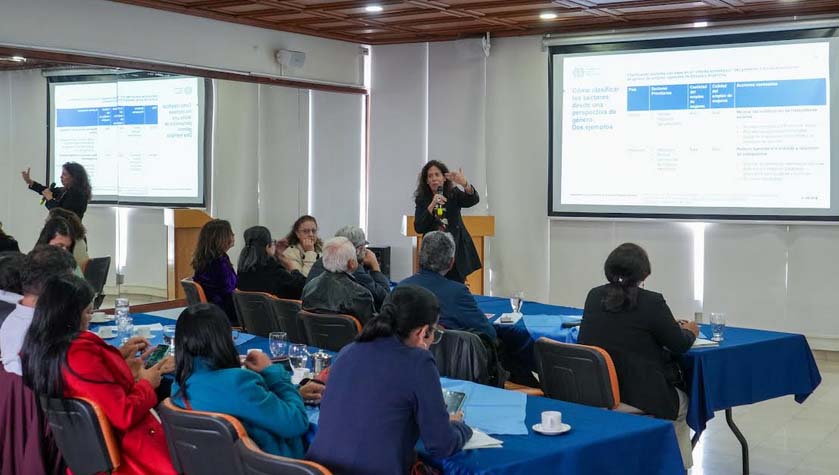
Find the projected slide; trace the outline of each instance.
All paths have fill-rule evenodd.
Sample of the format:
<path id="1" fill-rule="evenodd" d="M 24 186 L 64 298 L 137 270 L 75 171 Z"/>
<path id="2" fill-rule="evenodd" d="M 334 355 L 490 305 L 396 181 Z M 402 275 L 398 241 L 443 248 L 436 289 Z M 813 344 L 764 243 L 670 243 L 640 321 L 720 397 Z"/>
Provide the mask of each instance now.
<path id="1" fill-rule="evenodd" d="M 71 160 L 83 164 L 90 175 L 95 199 L 117 199 L 126 201 L 182 203 L 201 202 L 203 193 L 203 165 L 201 155 L 203 140 L 202 120 L 203 88 L 199 78 L 168 78 L 162 79 L 124 80 L 114 82 L 54 83 L 52 102 L 53 111 L 52 146 L 54 181 L 58 182 L 62 164 Z"/>
<path id="2" fill-rule="evenodd" d="M 555 145 L 561 142 L 561 183 L 555 205 L 580 205 L 715 208 L 758 208 L 826 210 L 831 208 L 829 43 L 821 42 L 711 48 L 563 57 L 561 61 L 554 60 L 554 74 L 561 73 L 561 120 L 555 122 Z"/>

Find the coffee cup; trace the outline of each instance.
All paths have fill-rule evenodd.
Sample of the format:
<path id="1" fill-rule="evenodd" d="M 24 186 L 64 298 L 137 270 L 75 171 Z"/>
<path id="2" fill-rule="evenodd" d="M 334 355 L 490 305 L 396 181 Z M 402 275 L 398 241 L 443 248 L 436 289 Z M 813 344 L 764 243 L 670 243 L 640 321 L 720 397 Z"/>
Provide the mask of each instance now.
<path id="1" fill-rule="evenodd" d="M 147 327 L 137 327 L 136 330 L 136 335 L 143 338 L 147 338 L 151 337 L 151 328 Z"/>
<path id="2" fill-rule="evenodd" d="M 550 431 L 555 431 L 560 429 L 562 425 L 562 413 L 558 411 L 544 411 L 541 415 L 541 423 L 543 430 Z"/>
<path id="3" fill-rule="evenodd" d="M 98 334 L 101 338 L 106 339 L 114 338 L 116 335 L 116 328 L 113 326 L 103 326 L 98 329 Z"/>

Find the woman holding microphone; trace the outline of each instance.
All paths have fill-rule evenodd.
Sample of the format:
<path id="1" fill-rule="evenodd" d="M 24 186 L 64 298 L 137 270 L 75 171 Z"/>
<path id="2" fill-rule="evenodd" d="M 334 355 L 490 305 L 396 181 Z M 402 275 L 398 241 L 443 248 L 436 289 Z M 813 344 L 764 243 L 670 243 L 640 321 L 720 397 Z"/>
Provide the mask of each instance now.
<path id="1" fill-rule="evenodd" d="M 62 187 L 45 186 L 31 179 L 29 168 L 21 172 L 21 176 L 30 189 L 43 196 L 43 203 L 47 209 L 63 208 L 73 212 L 82 220 L 92 194 L 88 174 L 83 166 L 75 162 L 67 162 L 62 167 L 60 179 Z"/>

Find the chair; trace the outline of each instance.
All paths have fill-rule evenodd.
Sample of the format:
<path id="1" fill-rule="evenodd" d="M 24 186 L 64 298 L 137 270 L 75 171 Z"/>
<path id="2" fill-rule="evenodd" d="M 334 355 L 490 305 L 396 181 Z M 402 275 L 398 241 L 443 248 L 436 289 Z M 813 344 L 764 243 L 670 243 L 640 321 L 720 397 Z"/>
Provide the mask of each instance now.
<path id="1" fill-rule="evenodd" d="M 100 408 L 92 401 L 82 398 L 53 398 L 41 397 L 41 404 L 45 412 L 51 431 L 67 465 L 74 475 L 85 475 L 112 471 L 120 465 L 119 445 L 113 433 L 110 423 Z"/>
<path id="2" fill-rule="evenodd" d="M 207 299 L 202 286 L 198 283 L 193 281 L 192 278 L 185 278 L 180 281 L 186 295 L 188 305 L 193 305 L 201 303 L 207 303 Z"/>
<path id="3" fill-rule="evenodd" d="M 613 362 L 608 353 L 600 347 L 575 344 L 560 343 L 543 337 L 538 340 L 535 345 L 536 358 L 544 394 L 548 397 L 560 400 L 611 409 L 615 409 L 620 403 L 619 386 Z"/>
<path id="4" fill-rule="evenodd" d="M 308 344 L 315 347 L 336 352 L 353 341 L 361 331 L 361 324 L 355 317 L 343 314 L 315 313 L 304 310 L 300 310 L 299 314 L 304 326 Z"/>
<path id="5" fill-rule="evenodd" d="M 311 461 L 291 459 L 270 454 L 264 452 L 249 438 L 245 437 L 237 441 L 235 445 L 240 458 L 244 475 L 332 475 L 331 471 L 321 465 Z"/>
<path id="6" fill-rule="evenodd" d="M 381 272 L 390 280 L 391 274 L 391 246 L 381 247 L 372 247 L 368 246 L 367 249 L 374 253 L 376 257 L 380 267 Z"/>
<path id="7" fill-rule="evenodd" d="M 439 342 L 431 346 L 430 350 L 434 356 L 440 375 L 449 378 L 470 381 L 480 384 L 489 384 L 489 357 L 486 349 L 479 336 L 469 332 L 447 329 Z"/>
<path id="8" fill-rule="evenodd" d="M 280 331 L 284 331 L 281 327 L 279 320 L 274 315 L 273 301 L 278 298 L 268 293 L 260 292 L 248 292 L 235 289 L 233 295 L 233 300 L 238 319 L 242 324 L 246 332 L 263 337 L 267 337 L 271 332 Z"/>
<path id="9" fill-rule="evenodd" d="M 194 475 L 215 475 L 219 473 L 230 475 L 244 475 L 234 443 L 248 435 L 241 423 L 235 418 L 225 414 L 188 410 L 176 407 L 168 397 L 157 407 L 166 435 L 167 443 L 174 468 L 179 473 Z"/>
<path id="10" fill-rule="evenodd" d="M 280 330 L 287 333 L 287 340 L 292 343 L 309 344 L 304 325 L 299 315 L 302 308 L 302 302 L 298 300 L 276 298 L 272 303 L 274 314 L 280 323 Z"/>
<path id="11" fill-rule="evenodd" d="M 0 324 L 1 326 L 5 319 L 16 307 L 15 305 L 7 302 L 0 301 Z"/>
<path id="12" fill-rule="evenodd" d="M 84 277 L 93 288 L 96 296 L 93 303 L 95 309 L 99 309 L 105 296 L 103 292 L 104 286 L 107 280 L 111 262 L 111 256 L 92 258 L 88 260 L 84 269 Z"/>

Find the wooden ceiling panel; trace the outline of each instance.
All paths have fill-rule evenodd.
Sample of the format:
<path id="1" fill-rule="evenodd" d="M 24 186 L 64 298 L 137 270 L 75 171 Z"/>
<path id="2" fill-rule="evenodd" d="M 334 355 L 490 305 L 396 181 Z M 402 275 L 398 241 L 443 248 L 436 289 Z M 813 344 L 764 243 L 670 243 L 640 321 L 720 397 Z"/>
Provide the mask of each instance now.
<path id="1" fill-rule="evenodd" d="M 242 0 L 109 0 L 117 2 L 259 27 L 368 44 L 438 41 L 477 36 L 489 31 L 495 36 L 512 36 L 558 32 L 594 32 L 619 28 L 638 28 L 679 24 L 700 19 L 710 21 L 724 21 L 839 13 L 839 0 L 552 0 Z M 540 19 L 542 12 L 558 15 L 555 19 Z M 367 6 L 381 6 L 381 11 L 369 12 Z"/>

